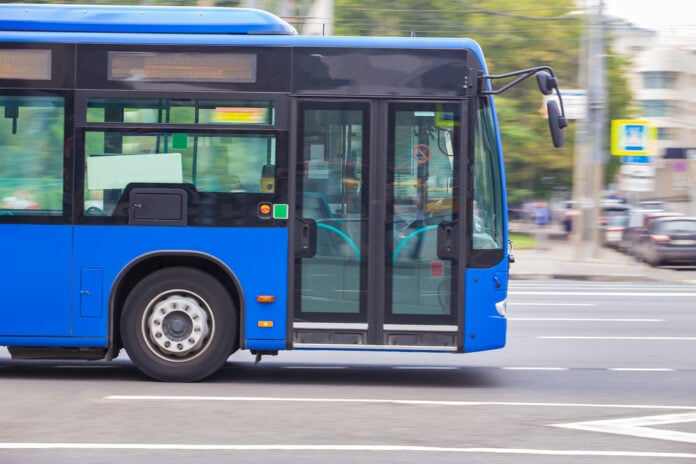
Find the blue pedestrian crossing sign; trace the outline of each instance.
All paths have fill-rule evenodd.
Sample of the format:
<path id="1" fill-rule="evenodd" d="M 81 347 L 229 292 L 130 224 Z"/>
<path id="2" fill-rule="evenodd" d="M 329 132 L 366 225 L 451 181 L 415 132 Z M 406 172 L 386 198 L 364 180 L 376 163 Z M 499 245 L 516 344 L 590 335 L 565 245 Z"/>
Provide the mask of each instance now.
<path id="1" fill-rule="evenodd" d="M 611 127 L 612 131 L 611 138 L 611 151 L 612 155 L 620 156 L 639 155 L 650 155 L 650 147 L 651 143 L 654 138 L 652 128 L 649 126 L 647 121 L 641 120 L 613 120 Z"/>
<path id="2" fill-rule="evenodd" d="M 651 162 L 650 156 L 646 155 L 629 155 L 621 157 L 621 163 L 638 164 L 650 164 Z"/>

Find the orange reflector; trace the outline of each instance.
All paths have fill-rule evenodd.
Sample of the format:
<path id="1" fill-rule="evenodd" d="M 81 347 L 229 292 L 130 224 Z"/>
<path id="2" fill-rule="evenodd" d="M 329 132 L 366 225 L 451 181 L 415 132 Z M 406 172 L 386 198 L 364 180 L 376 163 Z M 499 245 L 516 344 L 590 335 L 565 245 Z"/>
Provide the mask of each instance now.
<path id="1" fill-rule="evenodd" d="M 257 298 L 257 302 L 262 303 L 271 303 L 275 302 L 275 296 L 273 295 L 258 295 Z"/>
<path id="2" fill-rule="evenodd" d="M 258 321 L 258 327 L 265 328 L 272 328 L 273 326 L 273 321 Z"/>

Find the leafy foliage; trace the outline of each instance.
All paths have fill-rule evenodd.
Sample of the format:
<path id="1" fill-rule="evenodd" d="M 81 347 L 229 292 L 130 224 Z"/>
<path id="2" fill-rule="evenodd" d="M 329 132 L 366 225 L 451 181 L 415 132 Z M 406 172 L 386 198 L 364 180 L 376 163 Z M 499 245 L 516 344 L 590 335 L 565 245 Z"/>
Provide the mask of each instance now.
<path id="1" fill-rule="evenodd" d="M 582 15 L 576 15 L 577 5 L 571 0 L 557 0 L 552 4 L 529 0 L 478 0 L 474 2 L 459 0 L 385 0 L 372 8 L 355 0 L 336 0 L 335 35 L 369 35 L 404 36 L 414 32 L 419 36 L 471 37 L 480 43 L 485 53 L 490 74 L 498 74 L 543 64 L 553 67 L 557 74 L 562 88 L 578 88 L 580 40 L 583 33 Z M 554 191 L 571 191 L 575 130 L 572 120 L 566 131 L 566 146 L 561 149 L 554 149 L 550 141 L 546 119 L 542 115 L 543 101 L 532 79 L 496 97 L 506 166 L 509 201 L 513 205 L 529 199 L 550 198 Z M 607 73 L 609 102 L 608 121 L 625 117 L 631 99 L 625 76 L 626 62 L 611 55 L 607 62 Z M 608 179 L 616 172 L 615 159 L 607 169 Z M 608 153 L 608 137 L 605 145 Z"/>

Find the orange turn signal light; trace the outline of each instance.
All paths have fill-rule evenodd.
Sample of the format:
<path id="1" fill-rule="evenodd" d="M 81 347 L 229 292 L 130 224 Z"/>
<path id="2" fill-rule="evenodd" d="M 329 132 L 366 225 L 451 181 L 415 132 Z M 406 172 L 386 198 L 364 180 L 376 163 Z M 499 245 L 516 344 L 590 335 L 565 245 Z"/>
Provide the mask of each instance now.
<path id="1" fill-rule="evenodd" d="M 271 303 L 275 302 L 275 296 L 273 295 L 258 295 L 257 298 L 257 302 L 262 303 Z"/>
<path id="2" fill-rule="evenodd" d="M 271 217 L 272 213 L 272 207 L 271 203 L 267 203 L 263 202 L 265 203 L 260 203 L 258 206 L 258 214 L 260 218 L 262 218 L 267 219 Z"/>
<path id="3" fill-rule="evenodd" d="M 258 321 L 258 327 L 263 328 L 272 328 L 273 326 L 273 321 Z"/>

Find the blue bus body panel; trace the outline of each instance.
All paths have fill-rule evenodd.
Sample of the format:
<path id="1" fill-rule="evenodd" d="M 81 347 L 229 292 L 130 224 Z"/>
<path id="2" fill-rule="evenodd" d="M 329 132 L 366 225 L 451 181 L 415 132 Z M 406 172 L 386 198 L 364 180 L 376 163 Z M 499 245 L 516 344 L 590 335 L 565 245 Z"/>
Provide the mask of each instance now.
<path id="1" fill-rule="evenodd" d="M 496 303 L 506 300 L 508 287 L 509 264 L 507 256 L 502 262 L 490 269 L 469 269 L 465 271 L 466 279 L 466 284 L 464 330 L 464 352 L 473 352 L 496 349 L 504 347 L 506 342 L 507 319 L 499 314 L 496 309 Z"/>
<path id="2" fill-rule="evenodd" d="M 0 5 L 0 30 L 27 31 L 138 33 L 197 34 L 203 33 L 226 34 L 296 34 L 295 29 L 286 22 L 272 14 L 261 10 L 237 8 L 165 7 L 127 6 L 35 4 L 20 5 L 16 4 Z"/>
<path id="3" fill-rule="evenodd" d="M 66 337 L 72 335 L 70 322 L 72 227 L 67 225 L 3 224 L 0 230 L 0 247 L 3 265 L 3 277 L 0 281 L 0 293 L 2 300 L 0 307 L 0 345 L 5 337 L 19 337 L 23 336 L 38 337 Z"/>
<path id="4" fill-rule="evenodd" d="M 101 297 L 102 308 L 108 308 L 108 301 L 112 287 L 120 272 L 133 262 L 149 254 L 160 252 L 185 252 L 209 255 L 226 264 L 238 281 L 243 292 L 240 311 L 244 316 L 244 332 L 247 339 L 273 340 L 285 344 L 287 319 L 288 243 L 287 228 L 204 228 L 182 227 L 106 226 L 77 226 L 75 230 L 75 273 L 79 275 L 84 270 L 103 270 L 104 293 Z M 91 316 L 85 317 L 74 312 L 75 336 L 105 336 L 109 318 L 106 310 L 98 317 Z M 274 295 L 276 300 L 272 303 L 257 303 L 257 295 Z M 259 328 L 258 321 L 273 321 L 273 328 Z M 72 292 L 75 299 L 79 298 L 81 289 L 77 288 Z"/>
<path id="5" fill-rule="evenodd" d="M 10 225 L 6 224 L 2 227 L 5 262 L 11 271 L 0 285 L 4 299 L 0 309 L 0 345 L 81 347 L 107 346 L 109 331 L 109 300 L 116 278 L 128 265 L 149 254 L 170 251 L 208 255 L 226 264 L 242 288 L 241 303 L 246 340 L 257 349 L 284 349 L 286 345 L 288 259 L 288 229 L 280 228 L 243 229 L 166 227 L 82 226 L 74 228 L 74 260 L 71 267 L 72 226 Z M 274 295 L 274 303 L 257 303 L 257 295 Z M 260 328 L 258 321 L 273 321 L 273 328 Z"/>

